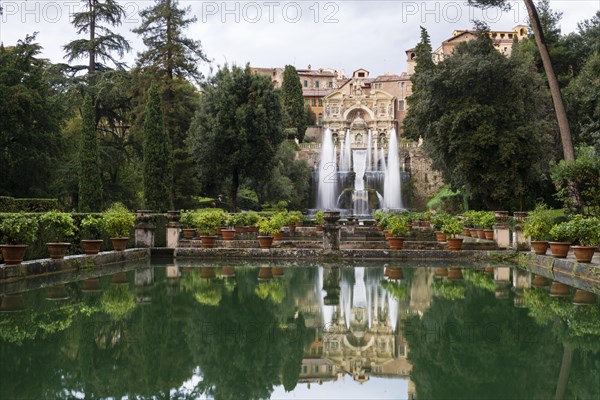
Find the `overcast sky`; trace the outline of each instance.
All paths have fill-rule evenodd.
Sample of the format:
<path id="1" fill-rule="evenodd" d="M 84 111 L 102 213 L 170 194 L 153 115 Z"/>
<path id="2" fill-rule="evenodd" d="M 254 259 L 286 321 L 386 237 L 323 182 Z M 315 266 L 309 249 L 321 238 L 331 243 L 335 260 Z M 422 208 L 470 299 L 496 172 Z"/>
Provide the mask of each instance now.
<path id="1" fill-rule="evenodd" d="M 522 1 L 513 2 L 513 11 L 502 13 L 493 8 L 486 13 L 466 6 L 466 0 L 450 1 L 403 1 L 399 0 L 377 1 L 325 1 L 307 0 L 285 1 L 197 1 L 179 1 L 182 6 L 190 6 L 198 21 L 189 28 L 188 35 L 200 41 L 214 68 L 226 62 L 264 67 L 281 66 L 292 64 L 301 69 L 308 66 L 344 69 L 347 75 L 361 67 L 368 69 L 373 76 L 388 72 L 399 73 L 405 70 L 405 50 L 414 46 L 419 41 L 419 25 L 426 27 L 430 33 L 434 49 L 444 40 L 451 36 L 453 30 L 471 28 L 473 19 L 484 20 L 495 30 L 509 30 L 517 24 L 527 23 L 527 15 Z M 62 46 L 78 36 L 70 21 L 70 14 L 81 7 L 80 0 L 20 0 L 16 1 L 0 0 L 4 7 L 4 15 L 0 16 L 0 40 L 5 46 L 12 45 L 27 34 L 39 32 L 37 39 L 44 49 L 42 55 L 54 62 L 64 61 Z M 591 18 L 600 7 L 600 0 L 565 0 L 551 2 L 553 9 L 563 12 L 562 28 L 564 33 L 576 31 L 578 22 Z M 128 15 L 123 25 L 116 29 L 130 41 L 134 50 L 125 57 L 129 66 L 134 63 L 137 52 L 144 49 L 142 42 L 131 30 L 139 25 L 139 10 L 149 6 L 151 1 L 133 1 L 121 0 Z M 201 69 L 208 73 L 208 65 Z"/>

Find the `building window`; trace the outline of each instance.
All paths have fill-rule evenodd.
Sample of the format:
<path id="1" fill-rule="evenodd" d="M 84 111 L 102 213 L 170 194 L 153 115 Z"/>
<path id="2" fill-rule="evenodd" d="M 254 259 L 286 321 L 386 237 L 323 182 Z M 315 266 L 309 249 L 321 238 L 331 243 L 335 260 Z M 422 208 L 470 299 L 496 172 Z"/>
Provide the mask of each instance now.
<path id="1" fill-rule="evenodd" d="M 320 113 L 318 115 L 318 120 L 317 122 L 318 126 L 321 126 L 323 121 L 323 115 L 324 114 Z"/>
<path id="2" fill-rule="evenodd" d="M 303 365 L 302 369 L 304 374 L 307 374 L 308 370 L 308 367 L 305 365 Z"/>
<path id="3" fill-rule="evenodd" d="M 405 110 L 405 101 L 403 100 L 398 100 L 398 110 L 403 111 Z"/>
<path id="4" fill-rule="evenodd" d="M 508 34 L 508 38 L 511 39 L 513 38 L 513 34 Z"/>
<path id="5" fill-rule="evenodd" d="M 318 104 L 321 108 L 323 105 L 323 100 L 321 99 L 318 100 Z"/>
<path id="6" fill-rule="evenodd" d="M 331 81 L 329 82 L 328 83 L 328 88 L 333 88 L 333 82 Z"/>
<path id="7" fill-rule="evenodd" d="M 305 106 L 310 106 L 310 101 L 309 99 L 305 99 L 304 102 Z"/>
<path id="8" fill-rule="evenodd" d="M 501 34 L 500 36 L 502 40 L 503 39 L 505 38 L 505 34 Z"/>
<path id="9" fill-rule="evenodd" d="M 365 77 L 365 73 L 363 72 L 359 72 L 358 75 L 358 77 Z"/>
<path id="10" fill-rule="evenodd" d="M 313 98 L 312 101 L 312 105 L 314 108 L 317 104 L 316 99 Z"/>
<path id="11" fill-rule="evenodd" d="M 399 356 L 404 357 L 405 355 L 405 347 L 404 345 L 400 345 L 398 350 Z"/>
<path id="12" fill-rule="evenodd" d="M 315 81 L 314 84 L 315 84 L 315 88 L 319 88 L 320 81 L 319 83 L 319 81 Z"/>
<path id="13" fill-rule="evenodd" d="M 399 82 L 399 87 L 404 88 L 405 86 L 405 82 Z"/>
<path id="14" fill-rule="evenodd" d="M 382 89 L 382 83 L 375 83 L 374 86 L 375 89 Z"/>
<path id="15" fill-rule="evenodd" d="M 308 81 L 306 80 L 304 80 L 303 85 L 306 89 L 308 86 Z"/>

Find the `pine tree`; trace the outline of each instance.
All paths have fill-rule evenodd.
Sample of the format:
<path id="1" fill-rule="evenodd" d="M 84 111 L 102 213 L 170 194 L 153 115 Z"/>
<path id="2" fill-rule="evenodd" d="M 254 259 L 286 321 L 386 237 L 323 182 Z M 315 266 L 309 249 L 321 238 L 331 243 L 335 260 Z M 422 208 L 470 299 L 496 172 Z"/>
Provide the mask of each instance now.
<path id="1" fill-rule="evenodd" d="M 102 184 L 98 151 L 98 146 L 96 134 L 96 128 L 94 107 L 92 98 L 86 95 L 82 109 L 82 122 L 81 139 L 79 155 L 79 210 L 83 212 L 98 211 L 101 209 L 102 201 Z"/>
<path id="2" fill-rule="evenodd" d="M 418 74 L 427 71 L 431 70 L 434 66 L 432 58 L 432 49 L 429 35 L 426 29 L 420 26 L 421 31 L 419 44 L 415 47 L 415 52 L 417 63 L 415 67 L 415 74 Z"/>
<path id="3" fill-rule="evenodd" d="M 173 178 L 173 158 L 170 141 L 167 131 L 164 124 L 163 111 L 159 92 L 157 86 L 153 84 L 150 89 L 149 96 L 145 112 L 144 124 L 143 128 L 144 134 L 144 159 L 143 166 L 144 192 L 145 204 L 147 208 L 156 211 L 166 211 L 170 209 L 172 205 L 171 197 Z"/>
<path id="4" fill-rule="evenodd" d="M 283 127 L 294 131 L 297 139 L 302 143 L 307 126 L 307 122 L 306 113 L 304 107 L 304 101 L 301 83 L 297 72 L 294 66 L 287 64 L 284 71 L 281 92 L 281 98 L 283 117 Z"/>

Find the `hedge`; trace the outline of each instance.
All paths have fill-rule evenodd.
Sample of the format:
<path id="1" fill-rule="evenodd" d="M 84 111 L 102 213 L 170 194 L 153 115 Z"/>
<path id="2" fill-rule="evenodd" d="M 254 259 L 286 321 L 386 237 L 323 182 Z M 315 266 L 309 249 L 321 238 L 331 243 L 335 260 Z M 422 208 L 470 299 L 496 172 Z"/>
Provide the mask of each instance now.
<path id="1" fill-rule="evenodd" d="M 16 198 L 5 196 L 0 196 L 0 213 L 21 212 L 44 212 L 52 210 L 62 210 L 57 199 L 45 198 Z"/>

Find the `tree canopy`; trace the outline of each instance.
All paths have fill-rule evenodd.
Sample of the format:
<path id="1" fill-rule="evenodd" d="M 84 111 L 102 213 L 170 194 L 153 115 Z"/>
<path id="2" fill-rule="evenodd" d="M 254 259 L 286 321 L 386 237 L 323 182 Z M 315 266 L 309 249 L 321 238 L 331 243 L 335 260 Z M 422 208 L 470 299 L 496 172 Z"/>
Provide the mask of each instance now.
<path id="1" fill-rule="evenodd" d="M 294 136 L 301 142 L 303 141 L 307 125 L 306 113 L 304 109 L 304 100 L 301 83 L 297 72 L 294 66 L 290 65 L 286 65 L 283 75 L 283 80 L 281 90 L 281 97 L 283 117 L 283 125 L 284 129 L 289 129 L 295 133 Z"/>

